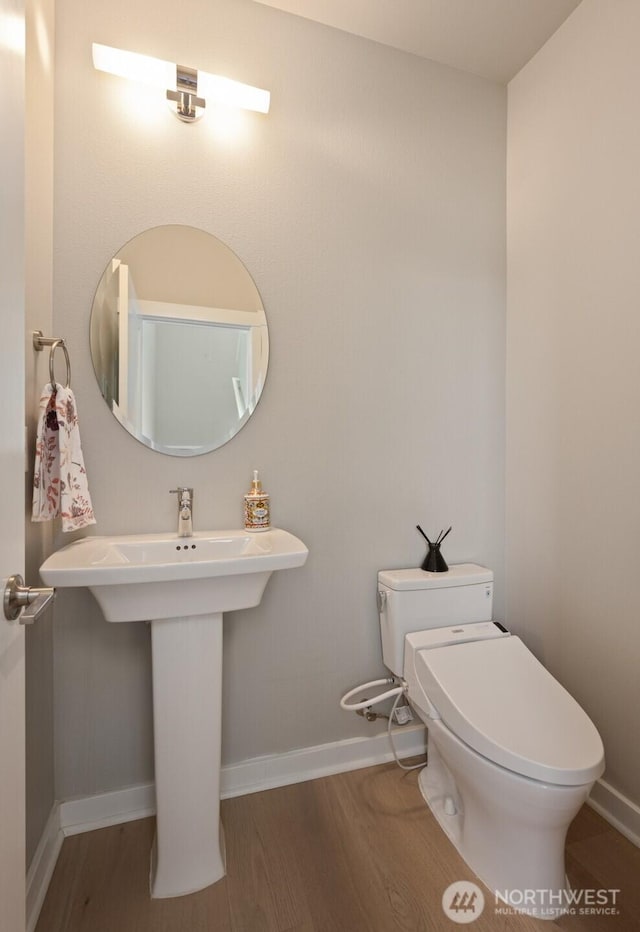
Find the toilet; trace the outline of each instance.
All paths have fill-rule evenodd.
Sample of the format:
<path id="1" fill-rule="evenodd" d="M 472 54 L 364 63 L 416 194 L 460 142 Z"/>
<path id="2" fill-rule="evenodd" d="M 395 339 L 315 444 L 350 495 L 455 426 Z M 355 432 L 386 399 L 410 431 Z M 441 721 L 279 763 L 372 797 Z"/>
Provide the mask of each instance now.
<path id="1" fill-rule="evenodd" d="M 515 909 L 540 918 L 556 919 L 570 901 L 565 874 L 564 853 L 566 831 L 604 768 L 604 751 L 600 735 L 585 712 L 514 634 L 492 619 L 493 573 L 477 564 L 458 564 L 441 574 L 416 569 L 387 570 L 378 573 L 378 600 L 384 664 L 407 684 L 407 698 L 428 729 L 428 763 L 419 776 L 419 787 L 433 815 L 471 869 L 498 898 Z"/>

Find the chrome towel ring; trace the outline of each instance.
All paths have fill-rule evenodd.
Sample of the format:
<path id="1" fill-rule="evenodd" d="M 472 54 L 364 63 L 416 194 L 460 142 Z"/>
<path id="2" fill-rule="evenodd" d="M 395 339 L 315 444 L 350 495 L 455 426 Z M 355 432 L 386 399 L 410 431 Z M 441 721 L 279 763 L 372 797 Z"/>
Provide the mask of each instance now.
<path id="1" fill-rule="evenodd" d="M 50 381 L 52 385 L 56 384 L 54 365 L 55 352 L 58 347 L 62 348 L 65 358 L 67 374 L 66 375 L 66 388 L 70 388 L 71 378 L 71 369 L 69 353 L 64 340 L 60 338 L 48 338 L 44 337 L 42 331 L 33 331 L 33 346 L 36 351 L 41 352 L 45 346 L 50 346 L 49 367 Z"/>

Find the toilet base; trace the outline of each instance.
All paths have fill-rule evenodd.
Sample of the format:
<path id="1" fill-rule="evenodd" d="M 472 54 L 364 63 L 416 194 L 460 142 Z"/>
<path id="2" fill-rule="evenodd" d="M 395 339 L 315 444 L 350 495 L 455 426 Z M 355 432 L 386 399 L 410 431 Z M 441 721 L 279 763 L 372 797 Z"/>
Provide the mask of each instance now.
<path id="1" fill-rule="evenodd" d="M 428 765 L 419 773 L 418 780 L 419 789 L 430 810 L 449 839 L 458 850 L 461 841 L 464 818 L 463 807 L 456 788 L 439 755 L 433 753 L 433 745 L 430 749 Z M 448 800 L 453 803 L 454 811 L 449 811 Z"/>
<path id="2" fill-rule="evenodd" d="M 540 783 L 501 768 L 475 752 L 453 735 L 440 720 L 429 720 L 429 762 L 419 775 L 419 788 L 436 820 L 467 864 L 495 896 L 496 908 L 508 907 L 541 919 L 554 919 L 565 912 L 570 901 L 564 866 L 564 845 L 568 826 L 587 797 L 592 784 L 573 787 Z"/>

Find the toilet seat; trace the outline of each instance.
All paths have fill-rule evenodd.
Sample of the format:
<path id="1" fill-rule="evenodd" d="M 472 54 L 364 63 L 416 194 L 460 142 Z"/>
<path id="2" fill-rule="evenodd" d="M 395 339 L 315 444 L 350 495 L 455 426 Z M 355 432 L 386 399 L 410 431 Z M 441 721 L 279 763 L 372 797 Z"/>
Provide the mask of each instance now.
<path id="1" fill-rule="evenodd" d="M 517 636 L 475 641 L 417 651 L 415 661 L 415 670 L 419 683 L 449 729 L 473 749 L 495 763 L 523 776 L 557 785 L 575 786 L 592 782 L 604 771 L 604 750 L 597 730 L 582 708 L 539 662 Z"/>

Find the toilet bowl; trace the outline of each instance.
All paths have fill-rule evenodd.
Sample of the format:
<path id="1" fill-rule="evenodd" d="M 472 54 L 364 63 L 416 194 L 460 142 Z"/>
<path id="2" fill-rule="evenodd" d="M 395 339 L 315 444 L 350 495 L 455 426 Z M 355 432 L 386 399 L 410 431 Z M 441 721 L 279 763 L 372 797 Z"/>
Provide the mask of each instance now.
<path id="1" fill-rule="evenodd" d="M 471 563 L 450 568 L 450 574 L 432 574 L 419 570 L 381 571 L 378 586 L 384 661 L 391 670 L 406 681 L 409 701 L 428 728 L 428 763 L 419 776 L 419 787 L 436 820 L 470 867 L 494 894 L 509 905 L 539 918 L 556 918 L 569 904 L 564 862 L 565 832 L 604 769 L 604 752 L 599 733 L 584 711 L 516 636 L 491 620 L 492 573 Z"/>

